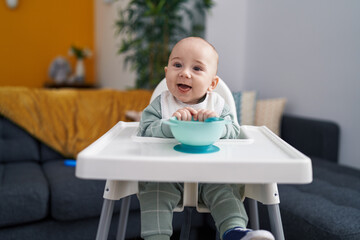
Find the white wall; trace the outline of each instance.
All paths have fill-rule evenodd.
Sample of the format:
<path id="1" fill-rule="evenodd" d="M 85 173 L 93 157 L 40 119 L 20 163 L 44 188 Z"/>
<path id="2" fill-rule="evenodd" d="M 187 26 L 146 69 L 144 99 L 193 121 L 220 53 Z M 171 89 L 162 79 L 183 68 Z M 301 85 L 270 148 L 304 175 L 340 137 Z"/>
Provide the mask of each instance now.
<path id="1" fill-rule="evenodd" d="M 245 62 L 245 48 L 246 44 L 244 35 L 246 27 L 246 1 L 242 0 L 227 0 L 225 1 L 217 0 L 214 6 L 210 11 L 207 17 L 206 30 L 205 38 L 217 49 L 219 56 L 219 63 L 218 74 L 229 86 L 232 90 L 237 91 L 243 89 L 245 68 L 244 70 Z"/>
<path id="2" fill-rule="evenodd" d="M 286 112 L 292 114 L 331 120 L 340 124 L 341 132 L 340 160 L 342 164 L 360 168 L 360 149 L 358 139 L 360 135 L 360 92 L 360 1 L 354 0 L 274 0 L 270 1 L 256 0 L 245 0 L 241 1 L 245 9 L 237 9 L 242 4 L 229 1 L 218 1 L 214 13 L 208 20 L 207 26 L 212 33 L 208 40 L 217 44 L 219 53 L 225 53 L 220 71 L 226 72 L 227 76 L 235 76 L 239 75 L 238 71 L 244 71 L 237 79 L 232 78 L 226 79 L 230 86 L 240 87 L 246 90 L 256 89 L 260 98 L 279 97 L 286 97 L 288 101 Z M 240 14 L 245 11 L 245 25 L 236 21 L 242 18 L 237 16 L 235 21 L 228 20 L 228 14 L 233 15 L 236 11 Z M 239 43 L 246 45 L 240 48 L 234 40 L 234 35 L 236 40 L 240 37 Z M 237 56 L 241 55 L 240 59 L 231 58 L 231 54 Z M 234 61 L 238 61 L 238 67 L 234 68 Z M 238 34 L 232 33 L 238 29 Z M 228 33 L 220 35 L 215 33 Z M 218 16 L 227 16 L 222 18 Z"/>
<path id="3" fill-rule="evenodd" d="M 133 87 L 135 84 L 135 73 L 129 71 L 129 69 L 124 69 L 124 55 L 118 55 L 117 52 L 120 41 L 120 37 L 116 35 L 115 22 L 117 18 L 117 12 L 120 7 L 125 7 L 130 0 L 123 0 L 108 4 L 101 0 L 94 0 L 95 12 L 95 48 L 96 70 L 95 72 L 97 81 L 101 87 L 119 89 L 123 90 L 129 87 Z"/>

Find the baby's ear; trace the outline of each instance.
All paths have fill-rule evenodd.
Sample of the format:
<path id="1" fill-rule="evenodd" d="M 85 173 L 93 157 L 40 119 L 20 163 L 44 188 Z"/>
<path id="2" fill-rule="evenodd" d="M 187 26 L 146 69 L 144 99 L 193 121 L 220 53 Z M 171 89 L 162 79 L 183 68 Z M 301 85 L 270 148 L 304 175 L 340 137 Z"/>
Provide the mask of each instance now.
<path id="1" fill-rule="evenodd" d="M 164 67 L 165 75 L 167 72 L 167 66 Z"/>
<path id="2" fill-rule="evenodd" d="M 209 92 L 210 90 L 210 92 L 214 90 L 216 87 L 219 81 L 219 77 L 217 76 L 215 76 L 212 80 L 211 84 L 208 89 Z"/>

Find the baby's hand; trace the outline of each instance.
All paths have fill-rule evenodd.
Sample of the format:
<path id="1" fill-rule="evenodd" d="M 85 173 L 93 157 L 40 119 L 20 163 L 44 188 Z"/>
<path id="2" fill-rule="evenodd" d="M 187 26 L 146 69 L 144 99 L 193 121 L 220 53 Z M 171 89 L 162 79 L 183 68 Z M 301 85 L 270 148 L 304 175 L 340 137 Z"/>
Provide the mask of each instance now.
<path id="1" fill-rule="evenodd" d="M 199 110 L 198 110 L 196 115 L 192 116 L 194 117 L 194 120 L 203 121 L 204 121 L 208 118 L 215 117 L 219 117 L 217 113 L 211 110 L 201 109 Z"/>
<path id="2" fill-rule="evenodd" d="M 184 107 L 186 108 L 178 109 L 175 113 L 174 112 L 172 116 L 174 116 L 179 120 L 187 121 L 191 121 L 193 116 L 194 116 L 194 119 L 197 114 L 197 111 L 194 109 L 190 107 Z"/>

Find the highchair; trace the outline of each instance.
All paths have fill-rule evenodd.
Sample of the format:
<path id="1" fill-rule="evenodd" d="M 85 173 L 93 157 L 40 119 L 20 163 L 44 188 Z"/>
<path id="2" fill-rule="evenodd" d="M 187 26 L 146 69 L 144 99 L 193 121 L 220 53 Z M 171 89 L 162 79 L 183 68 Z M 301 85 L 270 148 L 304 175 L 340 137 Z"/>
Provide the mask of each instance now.
<path id="1" fill-rule="evenodd" d="M 122 202 L 117 236 L 117 240 L 121 240 L 125 239 L 125 233 L 127 224 L 127 220 L 130 204 L 130 199 L 131 195 L 138 193 L 138 181 L 122 181 L 107 179 L 104 192 L 104 201 L 102 210 L 96 240 L 107 239 L 112 214 L 115 201 L 122 199 Z M 249 201 L 249 222 L 252 229 L 259 229 L 257 202 L 260 202 L 267 205 L 271 224 L 271 230 L 277 240 L 282 240 L 284 237 L 279 207 L 279 195 L 276 183 L 269 183 L 265 184 L 245 184 L 245 190 L 243 198 L 247 197 Z M 198 183 L 185 182 L 184 185 L 183 206 L 175 208 L 175 211 L 183 211 L 185 207 L 196 207 L 197 212 L 209 212 L 209 210 L 203 206 L 198 206 Z M 219 79 L 219 82 L 214 91 L 221 95 L 229 106 L 235 119 L 233 120 L 237 121 L 236 108 L 234 100 L 231 92 L 223 80 Z M 166 80 L 164 78 L 155 89 L 151 98 L 150 102 L 154 100 L 162 91 L 167 90 Z"/>

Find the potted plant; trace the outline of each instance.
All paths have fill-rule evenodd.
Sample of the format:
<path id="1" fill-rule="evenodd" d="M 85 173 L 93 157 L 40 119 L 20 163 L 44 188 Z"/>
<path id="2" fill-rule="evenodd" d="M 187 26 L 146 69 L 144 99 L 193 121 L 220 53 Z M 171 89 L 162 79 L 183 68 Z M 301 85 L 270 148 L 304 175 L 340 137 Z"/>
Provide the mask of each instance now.
<path id="1" fill-rule="evenodd" d="M 70 82 L 83 83 L 84 83 L 85 79 L 85 68 L 83 60 L 86 58 L 91 56 L 92 54 L 91 50 L 87 48 L 81 48 L 74 45 L 72 45 L 69 50 L 69 55 L 71 56 L 75 56 L 76 60 L 76 64 L 75 73 L 70 80 Z"/>
<path id="2" fill-rule="evenodd" d="M 118 52 L 120 54 L 126 54 L 125 65 L 131 63 L 131 70 L 136 71 L 137 76 L 135 88 L 140 88 L 153 89 L 165 76 L 164 70 L 171 50 L 174 44 L 181 39 L 188 36 L 202 36 L 204 32 L 204 22 L 206 11 L 211 8 L 214 4 L 212 0 L 197 0 L 193 1 L 185 0 L 173 0 L 169 1 L 163 0 L 132 0 L 125 9 L 119 9 L 119 18 L 116 22 L 117 33 L 123 33 L 125 36 L 120 45 Z"/>

